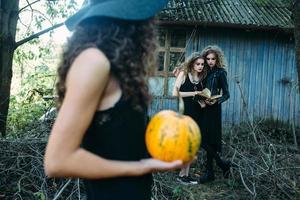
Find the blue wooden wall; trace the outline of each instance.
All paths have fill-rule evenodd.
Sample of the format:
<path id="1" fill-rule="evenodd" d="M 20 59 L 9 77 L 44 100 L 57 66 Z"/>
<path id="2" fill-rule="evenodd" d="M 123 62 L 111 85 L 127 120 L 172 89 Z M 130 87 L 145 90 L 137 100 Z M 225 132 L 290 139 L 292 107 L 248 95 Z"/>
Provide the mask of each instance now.
<path id="1" fill-rule="evenodd" d="M 205 46 L 215 44 L 222 48 L 227 59 L 228 65 L 227 69 L 228 73 L 229 89 L 231 97 L 227 102 L 223 103 L 223 108 L 222 117 L 224 124 L 228 126 L 239 123 L 248 119 L 246 109 L 247 108 L 251 120 L 258 118 L 279 120 L 300 126 L 300 96 L 296 88 L 297 76 L 294 45 L 291 34 L 287 34 L 276 31 L 248 31 L 239 29 L 198 27 L 196 37 L 188 44 L 186 52 L 186 56 L 190 55 L 193 51 L 201 51 Z M 164 101 L 162 97 L 154 98 L 150 110 L 151 115 L 159 110 L 167 108 L 175 109 L 177 105 L 174 104 L 175 100 L 168 98 Z M 157 91 L 158 86 L 152 83 L 151 88 L 153 95 L 159 95 L 160 91 Z M 169 94 L 171 94 L 171 90 L 173 86 L 174 78 L 169 78 Z"/>

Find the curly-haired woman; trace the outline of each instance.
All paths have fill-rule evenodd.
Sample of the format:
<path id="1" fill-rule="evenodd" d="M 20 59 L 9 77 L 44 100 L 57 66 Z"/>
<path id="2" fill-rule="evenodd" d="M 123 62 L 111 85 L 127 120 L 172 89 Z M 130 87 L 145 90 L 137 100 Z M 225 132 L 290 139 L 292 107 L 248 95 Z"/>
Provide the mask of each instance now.
<path id="1" fill-rule="evenodd" d="M 221 152 L 222 142 L 221 144 L 222 136 L 221 106 L 224 101 L 228 100 L 230 96 L 228 88 L 227 75 L 225 68 L 226 64 L 223 52 L 220 47 L 216 46 L 208 46 L 203 49 L 202 53 L 205 58 L 205 63 L 208 69 L 206 78 L 204 79 L 204 83 L 205 87 L 211 91 L 211 95 L 218 95 L 222 94 L 221 98 L 213 100 L 205 100 L 206 106 L 204 110 L 204 122 L 201 128 L 202 134 L 202 148 L 206 150 L 207 155 L 206 166 L 206 173 L 200 177 L 199 183 L 204 183 L 212 181 L 215 179 L 213 167 L 213 160 L 215 160 L 217 165 L 222 169 L 224 178 L 227 178 L 229 174 L 229 171 L 231 164 L 229 161 L 225 161 L 220 158 L 219 153 Z"/>
<path id="2" fill-rule="evenodd" d="M 67 20 L 66 25 L 73 33 L 66 47 L 58 70 L 59 78 L 57 86 L 59 97 L 59 113 L 50 135 L 45 155 L 45 171 L 47 175 L 58 177 L 80 177 L 84 179 L 88 199 L 131 199 L 138 200 L 151 198 L 151 187 L 152 179 L 151 172 L 156 171 L 168 170 L 182 167 L 182 161 L 166 162 L 148 158 L 144 137 L 147 119 L 147 114 L 146 110 L 149 98 L 146 75 L 147 67 L 152 67 L 156 45 L 153 29 L 153 16 L 166 5 L 167 0 L 90 0 L 88 4 Z"/>
<path id="3" fill-rule="evenodd" d="M 179 90 L 179 94 L 183 97 L 184 105 L 184 114 L 193 118 L 196 122 L 201 130 L 202 125 L 204 121 L 203 116 L 203 109 L 206 105 L 204 101 L 199 98 L 200 96 L 196 95 L 204 89 L 203 85 L 203 81 L 206 76 L 206 69 L 204 66 L 205 58 L 198 52 L 194 52 L 187 60 L 186 62 L 181 65 L 182 69 L 179 73 L 176 79 L 173 90 L 173 95 L 177 97 L 177 89 Z M 177 179 L 180 183 L 187 185 L 192 184 L 196 184 L 199 182 L 195 179 L 189 175 L 189 170 L 190 166 L 188 165 L 182 168 Z"/>

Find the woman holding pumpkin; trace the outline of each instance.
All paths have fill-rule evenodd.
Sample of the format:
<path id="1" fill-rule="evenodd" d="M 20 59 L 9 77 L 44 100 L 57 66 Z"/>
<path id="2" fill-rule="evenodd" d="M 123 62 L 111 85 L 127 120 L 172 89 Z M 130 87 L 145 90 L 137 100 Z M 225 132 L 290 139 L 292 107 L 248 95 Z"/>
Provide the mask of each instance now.
<path id="1" fill-rule="evenodd" d="M 90 0 L 88 4 L 67 20 L 66 25 L 73 33 L 66 47 L 58 70 L 59 80 L 57 86 L 60 106 L 58 115 L 47 144 L 44 163 L 46 175 L 54 177 L 80 177 L 84 179 L 88 199 L 107 199 L 111 200 L 128 199 L 138 200 L 151 198 L 151 189 L 152 179 L 151 172 L 169 170 L 182 167 L 182 161 L 166 162 L 148 158 L 144 136 L 146 127 L 147 115 L 146 109 L 149 96 L 146 77 L 146 67 L 153 66 L 155 43 L 155 35 L 153 31 L 153 16 L 166 5 L 167 0 Z"/>
<path id="2" fill-rule="evenodd" d="M 204 66 L 205 61 L 203 56 L 198 52 L 194 52 L 183 65 L 183 70 L 180 70 L 176 79 L 175 84 L 173 90 L 173 95 L 177 97 L 177 89 L 179 89 L 179 94 L 183 97 L 184 103 L 184 114 L 189 116 L 193 118 L 197 123 L 200 129 L 200 131 L 203 124 L 203 108 L 206 106 L 204 101 L 200 100 L 197 95 L 200 91 L 204 89 L 202 82 L 206 76 L 206 70 Z M 196 180 L 189 176 L 189 165 L 182 168 L 177 179 L 179 181 L 184 184 L 198 184 L 197 180 Z"/>
<path id="3" fill-rule="evenodd" d="M 206 150 L 207 154 L 206 167 L 206 173 L 200 177 L 199 183 L 206 183 L 214 180 L 213 160 L 215 160 L 217 165 L 223 170 L 223 175 L 226 179 L 229 175 L 229 170 L 232 164 L 228 161 L 224 161 L 220 158 L 219 153 L 221 150 L 222 130 L 221 117 L 221 105 L 224 101 L 228 100 L 230 96 L 229 93 L 227 79 L 227 74 L 225 68 L 225 61 L 223 51 L 217 46 L 208 46 L 201 52 L 205 58 L 205 64 L 208 68 L 207 75 L 204 80 L 204 86 L 211 91 L 211 95 L 218 95 L 222 93 L 222 97 L 218 99 L 209 101 L 210 100 L 205 100 L 206 106 L 204 112 L 205 118 L 204 116 L 205 121 L 201 127 L 202 129 L 202 147 Z"/>

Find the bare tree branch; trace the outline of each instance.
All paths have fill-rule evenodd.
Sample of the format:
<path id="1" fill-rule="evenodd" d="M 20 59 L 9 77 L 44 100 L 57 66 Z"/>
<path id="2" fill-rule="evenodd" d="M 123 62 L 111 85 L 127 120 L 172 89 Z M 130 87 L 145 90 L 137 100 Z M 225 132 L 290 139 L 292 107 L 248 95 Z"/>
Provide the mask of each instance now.
<path id="1" fill-rule="evenodd" d="M 27 0 L 28 5 L 25 6 L 19 10 L 19 14 L 21 12 L 28 7 L 31 7 L 32 10 L 32 7 L 31 6 L 36 3 L 40 1 L 41 0 L 36 0 L 36 1 L 29 3 Z"/>
<path id="2" fill-rule="evenodd" d="M 27 31 L 30 27 L 31 26 L 27 26 L 21 19 L 20 17 L 19 19 L 19 23 L 25 27 L 26 27 L 26 33 Z"/>
<path id="3" fill-rule="evenodd" d="M 31 9 L 33 12 L 33 10 L 32 6 L 28 0 L 26 0 L 26 1 L 28 5 Z"/>
<path id="4" fill-rule="evenodd" d="M 32 6 L 29 2 L 28 0 L 26 0 L 26 1 L 30 7 L 31 11 L 31 14 L 29 26 L 27 26 L 26 32 L 28 32 L 32 22 L 33 18 L 33 10 Z"/>
<path id="5" fill-rule="evenodd" d="M 57 200 L 60 196 L 64 190 L 69 184 L 72 180 L 73 179 L 69 179 L 65 184 L 54 198 L 53 200 Z"/>
<path id="6" fill-rule="evenodd" d="M 18 47 L 27 42 L 35 38 L 37 38 L 42 35 L 61 26 L 65 23 L 60 23 L 58 24 L 57 24 L 44 30 L 34 34 L 28 37 L 17 42 L 16 43 L 14 49 L 18 48 Z"/>

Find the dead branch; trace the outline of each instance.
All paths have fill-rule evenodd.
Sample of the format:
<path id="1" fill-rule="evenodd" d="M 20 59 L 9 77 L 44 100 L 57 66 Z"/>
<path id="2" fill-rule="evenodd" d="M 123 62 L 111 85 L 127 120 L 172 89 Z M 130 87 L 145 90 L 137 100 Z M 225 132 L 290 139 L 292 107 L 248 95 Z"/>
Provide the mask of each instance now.
<path id="1" fill-rule="evenodd" d="M 57 24 L 44 30 L 34 34 L 28 37 L 17 42 L 16 43 L 14 48 L 16 49 L 17 48 L 23 44 L 33 39 L 37 38 L 42 35 L 50 31 L 60 27 L 60 26 L 64 25 L 64 23 L 60 23 L 58 24 Z"/>
<path id="2" fill-rule="evenodd" d="M 27 1 L 27 5 L 20 9 L 19 12 L 20 13 L 21 12 L 28 7 L 31 7 L 32 9 L 32 5 L 40 1 L 41 0 L 32 1 L 34 2 L 29 3 L 28 0 L 25 1 Z"/>

